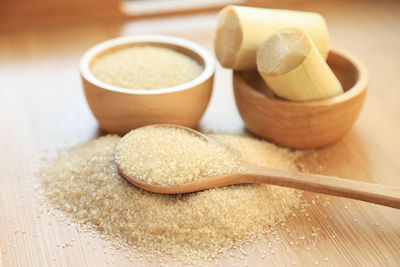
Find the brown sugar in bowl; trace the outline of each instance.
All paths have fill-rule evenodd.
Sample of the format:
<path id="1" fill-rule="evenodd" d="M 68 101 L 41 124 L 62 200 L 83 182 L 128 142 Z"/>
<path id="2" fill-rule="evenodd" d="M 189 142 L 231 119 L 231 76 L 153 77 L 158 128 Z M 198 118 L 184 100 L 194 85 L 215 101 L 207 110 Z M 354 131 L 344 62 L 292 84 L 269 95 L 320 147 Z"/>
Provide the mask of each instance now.
<path id="1" fill-rule="evenodd" d="M 215 61 L 213 57 L 206 49 L 195 43 L 181 38 L 159 35 L 137 35 L 112 39 L 98 44 L 89 49 L 83 56 L 80 63 L 80 71 L 85 95 L 90 108 L 102 128 L 107 132 L 122 135 L 133 129 L 150 124 L 168 123 L 181 125 L 193 128 L 198 124 L 209 103 L 212 91 L 215 68 Z M 122 48 L 131 47 L 137 45 L 146 45 L 170 48 L 187 55 L 196 60 L 203 68 L 202 73 L 193 80 L 173 87 L 147 90 L 142 90 L 122 88 L 102 82 L 91 73 L 90 67 L 95 59 L 105 54 Z"/>
<path id="2" fill-rule="evenodd" d="M 349 131 L 359 115 L 365 99 L 369 79 L 367 70 L 361 62 L 349 54 L 333 48 L 328 55 L 327 62 L 342 84 L 345 91 L 343 94 L 331 98 L 314 101 L 291 101 L 280 99 L 273 94 L 256 71 L 235 71 L 233 75 L 233 83 L 235 99 L 240 114 L 248 130 L 258 136 L 287 147 L 296 148 L 316 148 L 331 144 L 339 140 Z"/>

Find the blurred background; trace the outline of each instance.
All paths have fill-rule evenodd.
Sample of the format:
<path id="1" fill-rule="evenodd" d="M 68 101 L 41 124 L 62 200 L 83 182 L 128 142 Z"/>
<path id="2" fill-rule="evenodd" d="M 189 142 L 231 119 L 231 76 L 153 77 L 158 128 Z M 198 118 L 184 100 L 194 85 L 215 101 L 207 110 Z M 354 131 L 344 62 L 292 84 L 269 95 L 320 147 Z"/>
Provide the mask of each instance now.
<path id="1" fill-rule="evenodd" d="M 278 1 L 268 0 L 263 1 L 257 0 L 205 0 L 199 1 L 177 0 L 85 0 L 87 1 L 73 0 L 66 1 L 60 0 L 2 0 L 0 3 L 0 30 L 32 27 L 42 25 L 57 25 L 75 22 L 102 20 L 127 20 L 160 16 L 171 16 L 181 14 L 195 13 L 215 11 L 228 4 L 239 4 L 251 6 L 257 6 L 273 8 L 298 9 L 321 12 L 324 15 L 332 11 L 338 11 L 345 13 L 340 15 L 346 15 L 346 10 L 351 10 L 356 14 L 361 11 L 370 11 L 369 15 L 374 16 L 374 12 L 378 12 L 381 10 L 368 9 L 368 6 L 381 7 L 386 7 L 394 12 L 398 12 L 398 10 L 389 8 L 394 5 L 398 7 L 398 0 L 348 0 L 282 0 Z"/>

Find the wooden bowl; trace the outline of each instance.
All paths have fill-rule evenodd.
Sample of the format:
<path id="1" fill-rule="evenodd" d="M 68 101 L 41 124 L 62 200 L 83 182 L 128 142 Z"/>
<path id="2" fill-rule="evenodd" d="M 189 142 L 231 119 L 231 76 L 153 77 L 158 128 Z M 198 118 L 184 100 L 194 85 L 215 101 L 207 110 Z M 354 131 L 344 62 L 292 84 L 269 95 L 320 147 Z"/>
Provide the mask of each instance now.
<path id="1" fill-rule="evenodd" d="M 83 56 L 80 63 L 81 77 L 86 98 L 90 108 L 102 128 L 108 132 L 122 135 L 133 129 L 150 124 L 170 123 L 195 128 L 205 111 L 211 97 L 215 67 L 215 61 L 212 55 L 198 44 L 180 38 L 158 35 L 138 35 L 118 38 L 103 42 L 89 49 Z M 151 90 L 140 90 L 121 88 L 102 82 L 91 73 L 90 67 L 94 59 L 108 52 L 125 47 L 131 47 L 136 45 L 151 45 L 171 48 L 192 57 L 205 67 L 203 72 L 192 81 L 174 87 Z"/>
<path id="2" fill-rule="evenodd" d="M 278 98 L 268 88 L 257 71 L 234 71 L 233 76 L 233 81 L 235 100 L 241 116 L 248 130 L 261 137 L 287 147 L 296 148 L 316 148 L 331 144 L 339 140 L 349 131 L 356 120 L 363 105 L 368 84 L 368 73 L 363 64 L 352 56 L 336 49 L 332 49 L 329 54 L 327 62 L 342 83 L 345 93 L 328 99 L 313 101 L 290 101 Z"/>

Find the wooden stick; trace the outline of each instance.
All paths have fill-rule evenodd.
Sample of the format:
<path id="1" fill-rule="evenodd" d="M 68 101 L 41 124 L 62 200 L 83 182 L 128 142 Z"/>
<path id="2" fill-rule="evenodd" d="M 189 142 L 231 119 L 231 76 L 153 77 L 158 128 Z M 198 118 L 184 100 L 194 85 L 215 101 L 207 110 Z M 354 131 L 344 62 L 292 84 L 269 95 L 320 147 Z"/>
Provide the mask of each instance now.
<path id="1" fill-rule="evenodd" d="M 266 168 L 250 164 L 245 167 L 247 167 L 246 174 L 248 174 L 247 181 L 248 182 L 263 184 L 270 184 L 299 189 L 307 191 L 326 194 L 364 201 L 377 204 L 400 209 L 400 187 L 365 182 L 354 180 L 322 175 L 271 169 Z"/>
<path id="2" fill-rule="evenodd" d="M 272 34 L 285 28 L 296 27 L 308 32 L 325 60 L 329 52 L 329 39 L 328 30 L 324 18 L 320 15 L 316 13 L 284 10 L 279 10 L 237 6 L 227 6 L 220 12 L 217 30 L 215 40 L 215 53 L 222 66 L 236 70 L 247 70 L 256 69 L 256 55 L 258 47 Z"/>
<path id="3" fill-rule="evenodd" d="M 328 98 L 343 93 L 343 89 L 341 84 L 323 58 L 307 34 L 297 29 L 289 29 L 280 31 L 274 34 L 263 43 L 260 47 L 257 54 L 257 66 L 259 72 L 270 89 L 277 95 L 283 98 L 296 101 L 313 100 Z"/>

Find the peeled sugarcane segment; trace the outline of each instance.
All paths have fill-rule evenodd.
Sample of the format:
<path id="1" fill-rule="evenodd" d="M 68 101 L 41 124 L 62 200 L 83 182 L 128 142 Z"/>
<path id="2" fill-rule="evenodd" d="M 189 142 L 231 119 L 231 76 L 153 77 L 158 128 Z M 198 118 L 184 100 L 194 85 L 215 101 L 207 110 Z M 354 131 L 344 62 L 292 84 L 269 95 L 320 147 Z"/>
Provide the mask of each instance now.
<path id="1" fill-rule="evenodd" d="M 257 53 L 257 68 L 266 83 L 273 92 L 280 97 L 291 100 L 303 101 L 308 100 L 314 100 L 328 98 L 343 93 L 342 85 L 325 61 L 323 57 L 319 52 L 308 34 L 298 29 L 287 29 L 278 32 L 270 36 L 260 47 Z"/>
<path id="2" fill-rule="evenodd" d="M 222 66 L 236 70 L 249 70 L 256 69 L 256 54 L 258 49 L 262 42 L 272 34 L 282 29 L 296 27 L 308 32 L 322 55 L 326 59 L 329 52 L 329 39 L 328 30 L 324 18 L 317 13 L 296 11 L 282 10 L 237 6 L 226 6 L 220 13 L 215 40 L 215 53 Z"/>

